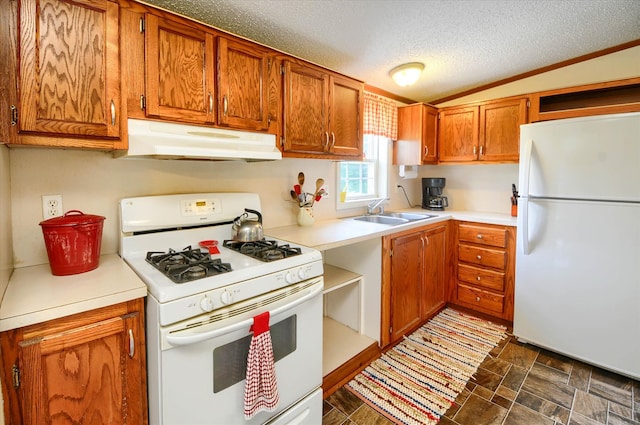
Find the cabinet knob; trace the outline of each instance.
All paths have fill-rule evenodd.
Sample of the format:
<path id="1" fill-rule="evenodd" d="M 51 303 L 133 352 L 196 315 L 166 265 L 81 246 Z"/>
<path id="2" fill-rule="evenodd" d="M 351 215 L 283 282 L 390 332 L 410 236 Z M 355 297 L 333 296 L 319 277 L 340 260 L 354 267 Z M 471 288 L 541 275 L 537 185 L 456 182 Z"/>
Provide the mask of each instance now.
<path id="1" fill-rule="evenodd" d="M 476 297 L 476 301 L 479 302 L 480 301 L 480 297 Z"/>
<path id="2" fill-rule="evenodd" d="M 477 237 L 477 239 L 483 239 L 483 235 L 482 234 L 478 234 Z"/>
<path id="3" fill-rule="evenodd" d="M 481 255 L 477 255 L 476 257 L 479 261 L 480 260 L 482 259 Z"/>
<path id="4" fill-rule="evenodd" d="M 479 277 L 478 275 L 476 278 L 477 281 L 480 281 L 481 279 L 480 275 Z"/>
<path id="5" fill-rule="evenodd" d="M 212 113 L 213 111 L 213 97 L 211 93 L 208 94 L 209 106 L 209 113 Z"/>
<path id="6" fill-rule="evenodd" d="M 228 100 L 226 95 L 224 95 L 223 98 L 223 112 L 225 116 L 227 115 L 228 111 Z"/>

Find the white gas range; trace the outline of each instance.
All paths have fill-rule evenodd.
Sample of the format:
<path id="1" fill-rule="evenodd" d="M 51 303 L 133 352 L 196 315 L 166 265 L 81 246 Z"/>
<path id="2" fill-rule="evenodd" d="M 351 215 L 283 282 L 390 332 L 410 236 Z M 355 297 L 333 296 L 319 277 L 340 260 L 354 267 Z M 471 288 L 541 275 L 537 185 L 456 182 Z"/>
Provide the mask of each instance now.
<path id="1" fill-rule="evenodd" d="M 241 244 L 232 240 L 232 221 L 246 209 L 261 210 L 258 194 L 236 193 L 198 193 L 122 199 L 120 203 L 121 228 L 120 255 L 148 286 L 146 312 L 150 424 L 167 424 L 291 423 L 320 423 L 322 395 L 322 308 L 323 270 L 321 254 L 316 250 L 271 239 L 258 241 L 258 246 Z M 254 316 L 270 311 L 270 328 L 280 402 L 274 411 L 262 411 L 248 421 L 243 418 L 243 399 L 247 356 Z M 199 245 L 203 241 L 215 241 L 211 253 Z"/>

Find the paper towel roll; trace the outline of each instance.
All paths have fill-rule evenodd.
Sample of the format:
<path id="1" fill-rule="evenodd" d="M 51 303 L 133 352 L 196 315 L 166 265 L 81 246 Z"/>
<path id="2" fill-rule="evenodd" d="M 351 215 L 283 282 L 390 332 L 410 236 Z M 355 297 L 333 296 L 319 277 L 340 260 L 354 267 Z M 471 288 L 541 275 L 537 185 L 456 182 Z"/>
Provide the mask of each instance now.
<path id="1" fill-rule="evenodd" d="M 406 166 L 408 165 L 399 165 L 399 176 L 404 179 L 413 179 L 417 178 L 418 170 L 416 165 Z"/>

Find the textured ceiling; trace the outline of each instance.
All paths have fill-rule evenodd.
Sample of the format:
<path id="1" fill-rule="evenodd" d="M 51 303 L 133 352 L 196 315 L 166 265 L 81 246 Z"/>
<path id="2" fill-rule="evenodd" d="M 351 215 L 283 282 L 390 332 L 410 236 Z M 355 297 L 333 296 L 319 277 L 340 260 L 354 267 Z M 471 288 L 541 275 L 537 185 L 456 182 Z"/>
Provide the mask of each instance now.
<path id="1" fill-rule="evenodd" d="M 146 0 L 146 2 L 184 15 L 364 81 L 368 84 L 411 99 L 427 102 L 549 65 L 628 42 L 640 39 L 640 0 Z M 395 86 L 387 71 L 400 64 L 415 61 L 423 62 L 427 67 L 414 87 L 402 88 Z"/>

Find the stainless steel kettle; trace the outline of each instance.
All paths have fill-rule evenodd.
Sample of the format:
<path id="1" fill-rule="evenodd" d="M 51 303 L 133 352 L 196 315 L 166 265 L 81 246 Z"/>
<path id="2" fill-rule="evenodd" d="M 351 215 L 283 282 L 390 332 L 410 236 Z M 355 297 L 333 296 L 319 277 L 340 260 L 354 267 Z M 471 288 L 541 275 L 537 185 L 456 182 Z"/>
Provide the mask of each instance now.
<path id="1" fill-rule="evenodd" d="M 263 239 L 262 215 L 258 211 L 245 208 L 245 213 L 235 218 L 232 227 L 232 240 L 240 242 L 255 242 Z M 257 221 L 249 218 L 248 212 L 257 215 Z"/>

